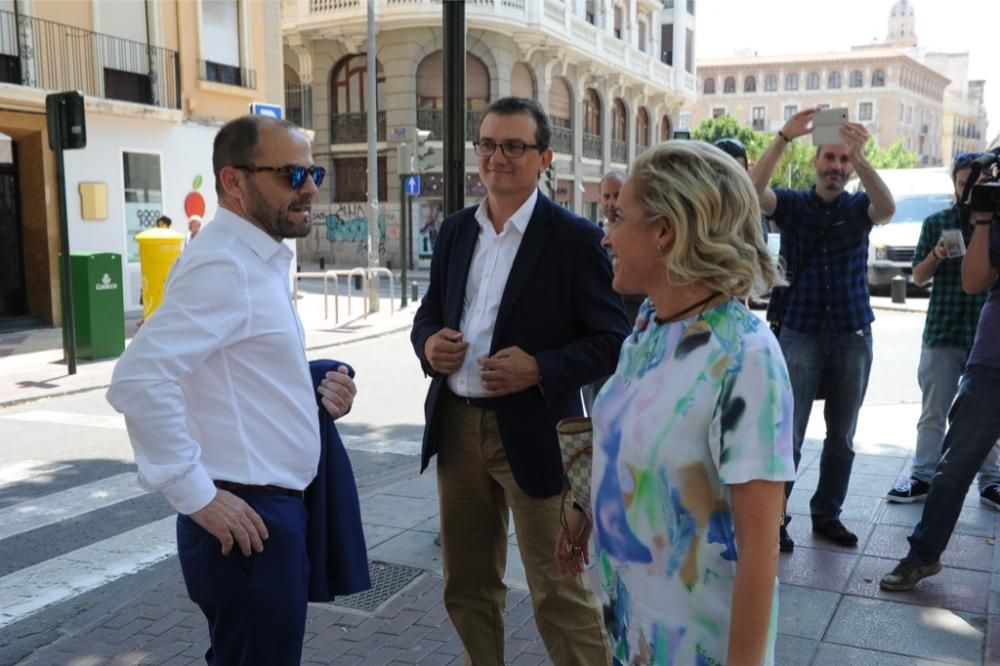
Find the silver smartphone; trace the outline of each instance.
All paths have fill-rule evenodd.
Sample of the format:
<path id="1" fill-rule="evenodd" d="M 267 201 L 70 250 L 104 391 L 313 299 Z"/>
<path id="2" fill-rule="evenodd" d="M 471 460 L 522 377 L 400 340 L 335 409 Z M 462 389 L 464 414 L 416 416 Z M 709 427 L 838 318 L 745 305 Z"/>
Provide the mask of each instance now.
<path id="1" fill-rule="evenodd" d="M 812 117 L 813 129 L 812 133 L 814 145 L 819 146 L 829 144 L 843 144 L 844 140 L 840 132 L 840 127 L 847 122 L 848 112 L 846 108 L 819 109 Z"/>

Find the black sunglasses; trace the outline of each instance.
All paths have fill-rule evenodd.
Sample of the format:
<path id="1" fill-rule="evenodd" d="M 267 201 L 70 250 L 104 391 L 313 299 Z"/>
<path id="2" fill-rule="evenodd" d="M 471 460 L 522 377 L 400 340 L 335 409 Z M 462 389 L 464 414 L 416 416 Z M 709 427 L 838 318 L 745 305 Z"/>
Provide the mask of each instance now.
<path id="1" fill-rule="evenodd" d="M 312 178 L 313 182 L 317 188 L 321 186 L 326 174 L 326 169 L 319 166 L 313 166 L 307 167 L 291 165 L 278 167 L 268 166 L 238 165 L 233 165 L 233 168 L 247 171 L 251 173 L 264 172 L 272 171 L 287 176 L 293 189 L 298 190 L 304 185 L 307 174 Z"/>

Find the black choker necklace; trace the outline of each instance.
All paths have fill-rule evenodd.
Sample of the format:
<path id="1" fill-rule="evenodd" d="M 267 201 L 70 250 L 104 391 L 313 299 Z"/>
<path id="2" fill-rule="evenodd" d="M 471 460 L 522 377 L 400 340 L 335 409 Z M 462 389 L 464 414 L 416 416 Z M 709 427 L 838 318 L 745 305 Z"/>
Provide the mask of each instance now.
<path id="1" fill-rule="evenodd" d="M 662 324 L 669 323 L 670 321 L 687 314 L 697 308 L 705 305 L 715 298 L 721 295 L 721 292 L 712 292 L 709 296 L 685 308 L 666 317 L 661 317 L 654 315 L 654 321 L 658 324 Z"/>

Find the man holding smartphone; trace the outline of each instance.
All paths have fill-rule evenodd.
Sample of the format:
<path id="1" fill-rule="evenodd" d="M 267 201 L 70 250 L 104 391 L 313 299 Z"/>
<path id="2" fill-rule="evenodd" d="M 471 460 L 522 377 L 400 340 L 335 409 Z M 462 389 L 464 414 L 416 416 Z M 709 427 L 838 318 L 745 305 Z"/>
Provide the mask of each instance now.
<path id="1" fill-rule="evenodd" d="M 972 161 L 979 157 L 981 153 L 966 153 L 956 157 L 952 169 L 952 178 L 956 196 L 955 205 L 930 216 L 924 221 L 914 256 L 913 278 L 917 286 L 933 281 L 923 335 L 923 341 L 918 369 L 918 380 L 922 393 L 922 411 L 917 426 L 916 449 L 911 473 L 886 494 L 889 502 L 908 503 L 923 501 L 927 496 L 934 471 L 941 456 L 948 412 L 951 406 L 974 339 L 981 309 L 986 299 L 986 293 L 967 294 L 963 291 L 961 274 L 962 256 L 972 237 L 972 226 L 961 222 L 958 203 L 970 174 Z M 990 452 L 979 471 L 980 503 L 1000 511 L 1000 468 L 997 463 L 998 454 L 995 448 Z M 956 234 L 961 241 L 954 247 L 962 254 L 950 256 L 943 237 Z"/>
<path id="2" fill-rule="evenodd" d="M 768 308 L 768 320 L 781 322 L 779 341 L 786 359 L 794 396 L 793 447 L 797 467 L 812 405 L 822 382 L 829 392 L 824 409 L 827 431 L 820 463 L 820 480 L 810 503 L 813 532 L 841 546 L 856 547 L 858 538 L 838 519 L 848 488 L 854 455 L 853 438 L 872 363 L 871 323 L 874 319 L 866 277 L 869 232 L 874 224 L 888 223 L 895 211 L 892 195 L 863 154 L 869 134 L 862 124 L 844 122 L 839 129 L 843 144 L 818 145 L 815 158 L 816 184 L 807 191 L 773 190 L 767 184 L 788 143 L 813 131 L 811 123 L 818 109 L 807 109 L 790 117 L 750 173 L 760 200 L 761 211 L 776 223 L 781 233 L 781 254 L 786 266 L 787 287 L 775 290 Z M 866 191 L 853 194 L 844 191 L 850 172 L 856 171 Z M 784 553 L 794 550 L 794 542 L 787 533 L 787 516 L 781 530 L 780 548 Z M 793 483 L 786 484 L 786 496 L 791 493 Z"/>

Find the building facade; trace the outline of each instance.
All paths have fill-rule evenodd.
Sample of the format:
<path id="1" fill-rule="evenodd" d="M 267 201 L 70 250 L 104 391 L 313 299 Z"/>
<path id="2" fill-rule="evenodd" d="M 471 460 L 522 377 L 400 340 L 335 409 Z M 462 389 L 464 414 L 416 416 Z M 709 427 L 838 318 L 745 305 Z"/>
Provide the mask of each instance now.
<path id="1" fill-rule="evenodd" d="M 141 282 L 134 236 L 165 214 L 174 220 L 173 230 L 186 233 L 187 210 L 205 209 L 206 221 L 216 209 L 211 157 L 213 137 L 222 122 L 246 113 L 250 102 L 283 103 L 279 1 L 275 0 L 43 0 L 0 0 L 0 234 L 5 240 L 0 249 L 0 324 L 26 319 L 36 324 L 60 323 L 58 254 L 60 250 L 59 209 L 54 158 L 46 132 L 45 96 L 52 91 L 79 90 L 85 95 L 87 147 L 65 153 L 66 211 L 71 251 L 113 252 L 123 256 L 125 310 L 138 313 Z M 97 210 L 84 211 L 84 193 Z"/>
<path id="2" fill-rule="evenodd" d="M 640 0 L 478 0 L 466 2 L 466 149 L 467 202 L 477 202 L 483 193 L 472 148 L 485 107 L 507 94 L 535 98 L 548 110 L 553 126 L 557 201 L 594 220 L 598 215 L 598 189 L 601 176 L 612 169 L 625 169 L 638 152 L 658 140 L 671 137 L 681 115 L 692 107 L 697 90 L 694 65 L 695 2 Z M 318 163 L 329 166 L 331 174 L 319 197 L 329 205 L 324 218 L 316 214 L 314 235 L 299 241 L 298 250 L 303 262 L 324 259 L 341 265 L 364 264 L 367 250 L 367 192 L 366 3 L 359 0 L 282 0 L 285 48 L 286 104 L 291 116 L 315 131 L 314 152 Z M 412 201 L 413 245 L 406 250 L 413 265 L 427 264 L 442 216 L 440 150 L 443 125 L 442 4 L 435 0 L 376 0 L 376 33 L 379 202 L 383 265 L 399 266 L 400 172 L 408 167 L 398 163 L 401 145 L 411 141 L 415 129 L 431 131 L 430 145 L 437 149 L 431 168 L 421 176 L 421 194 Z"/>
<path id="3" fill-rule="evenodd" d="M 986 149 L 988 118 L 984 103 L 985 80 L 969 80 L 969 52 L 950 53 L 930 52 L 924 55 L 924 62 L 948 76 L 951 80 L 945 92 L 943 118 L 942 153 L 947 163 L 956 155 L 967 152 L 981 151 Z"/>
<path id="4" fill-rule="evenodd" d="M 847 52 L 811 55 L 751 57 L 699 61 L 699 97 L 692 120 L 695 125 L 708 117 L 727 115 L 759 131 L 774 133 L 797 111 L 808 108 L 848 108 L 849 120 L 863 123 L 881 147 L 888 147 L 901 139 L 907 148 L 917 153 L 923 165 L 942 164 L 942 136 L 944 129 L 944 95 L 949 79 L 944 75 L 904 53 L 893 48 L 863 48 Z"/>

